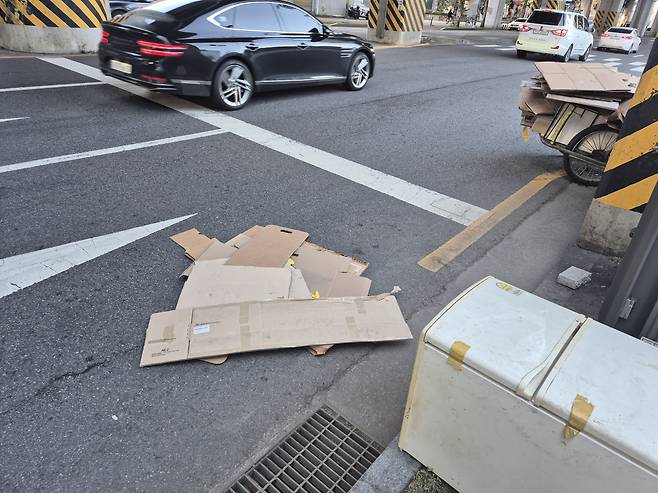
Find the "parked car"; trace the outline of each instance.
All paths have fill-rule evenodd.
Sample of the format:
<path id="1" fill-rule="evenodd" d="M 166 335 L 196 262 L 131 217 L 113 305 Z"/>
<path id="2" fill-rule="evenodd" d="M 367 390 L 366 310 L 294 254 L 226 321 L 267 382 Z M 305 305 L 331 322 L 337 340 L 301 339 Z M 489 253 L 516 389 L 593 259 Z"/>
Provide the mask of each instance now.
<path id="1" fill-rule="evenodd" d="M 527 21 L 527 18 L 518 18 L 514 20 L 507 24 L 507 29 L 510 30 L 516 30 L 518 31 L 521 25 Z"/>
<path id="2" fill-rule="evenodd" d="M 557 10 L 543 9 L 534 11 L 526 22 L 519 27 L 519 34 L 516 42 L 517 56 L 523 58 L 529 53 L 535 53 L 555 56 L 566 63 L 575 56 L 583 62 L 587 59 L 591 51 L 593 43 L 592 29 L 587 19 L 581 14 Z"/>
<path id="3" fill-rule="evenodd" d="M 109 4 L 110 6 L 110 12 L 112 18 L 117 16 L 122 15 L 132 10 L 143 7 L 155 0 L 110 0 Z"/>
<path id="4" fill-rule="evenodd" d="M 602 33 L 598 43 L 597 50 L 620 50 L 626 53 L 637 52 L 642 39 L 638 34 L 637 29 L 629 27 L 613 27 Z"/>
<path id="5" fill-rule="evenodd" d="M 369 7 L 365 5 L 365 3 L 361 0 L 352 0 L 348 6 L 346 12 L 348 17 L 350 17 L 354 19 L 365 18 L 367 17 L 369 11 Z"/>
<path id="6" fill-rule="evenodd" d="M 98 53 L 101 70 L 104 74 L 155 90 L 198 96 L 209 96 L 218 107 L 227 110 L 236 110 L 247 104 L 255 92 L 273 88 L 341 83 L 350 91 L 362 90 L 374 73 L 375 55 L 373 46 L 355 35 L 335 33 L 310 14 L 294 4 L 280 0 L 161 0 L 104 23 Z"/>

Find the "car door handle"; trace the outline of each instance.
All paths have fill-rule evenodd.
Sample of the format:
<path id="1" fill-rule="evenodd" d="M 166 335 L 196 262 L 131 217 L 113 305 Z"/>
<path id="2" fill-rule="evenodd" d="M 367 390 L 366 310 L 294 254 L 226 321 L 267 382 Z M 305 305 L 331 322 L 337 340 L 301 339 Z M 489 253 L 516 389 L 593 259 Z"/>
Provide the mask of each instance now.
<path id="1" fill-rule="evenodd" d="M 297 47 L 301 49 L 306 49 L 309 45 L 307 43 L 303 42 L 297 45 Z"/>
<path id="2" fill-rule="evenodd" d="M 252 42 L 252 43 L 247 44 L 246 47 L 248 50 L 253 51 L 257 50 L 259 48 L 256 44 Z"/>

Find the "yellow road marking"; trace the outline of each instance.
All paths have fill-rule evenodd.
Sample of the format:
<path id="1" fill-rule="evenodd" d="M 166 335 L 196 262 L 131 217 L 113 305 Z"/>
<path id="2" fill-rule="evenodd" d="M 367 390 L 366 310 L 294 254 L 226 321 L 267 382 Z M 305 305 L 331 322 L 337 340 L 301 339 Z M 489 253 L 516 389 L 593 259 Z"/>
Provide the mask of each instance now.
<path id="1" fill-rule="evenodd" d="M 564 175 L 564 171 L 557 171 L 542 174 L 536 177 L 528 183 L 501 202 L 496 206 L 438 248 L 419 261 L 418 265 L 433 272 L 439 271 L 481 238 L 510 214 L 550 183 Z"/>
<path id="2" fill-rule="evenodd" d="M 391 45 L 375 46 L 375 51 L 386 49 L 401 48 L 413 48 L 429 46 L 432 44 L 428 43 L 418 43 L 420 44 L 406 45 L 398 45 L 400 44 Z"/>
<path id="3" fill-rule="evenodd" d="M 658 173 L 651 176 L 617 191 L 601 197 L 597 199 L 602 203 L 624 209 L 631 210 L 641 206 L 647 203 L 658 181 Z"/>
<path id="4" fill-rule="evenodd" d="M 658 121 L 617 141 L 615 144 L 606 166 L 605 171 L 612 170 L 656 149 L 658 145 Z"/>

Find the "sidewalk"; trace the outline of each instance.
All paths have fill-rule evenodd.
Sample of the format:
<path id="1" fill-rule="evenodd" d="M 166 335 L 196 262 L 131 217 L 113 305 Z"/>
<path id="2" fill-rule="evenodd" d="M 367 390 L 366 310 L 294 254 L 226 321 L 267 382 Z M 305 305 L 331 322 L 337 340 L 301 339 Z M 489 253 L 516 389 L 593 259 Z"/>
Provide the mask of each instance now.
<path id="1" fill-rule="evenodd" d="M 555 303 L 596 319 L 607 289 L 611 283 L 620 260 L 581 249 L 576 244 L 584 216 L 595 190 L 570 183 L 565 179 L 556 184 L 544 195 L 543 202 L 512 231 L 505 231 L 505 222 L 499 225 L 501 240 L 490 248 L 482 258 L 476 260 L 447 285 L 444 292 L 433 308 L 428 308 L 426 313 L 414 314 L 414 318 L 430 319 L 444 306 L 468 286 L 487 275 L 492 275 Z M 353 489 L 354 493 L 401 493 L 423 466 L 397 447 L 397 436 L 389 444 L 384 452 L 375 462 Z M 559 273 L 572 265 L 593 273 L 591 282 L 575 291 L 558 284 L 556 280 Z M 426 491 L 451 491 L 443 486 Z"/>

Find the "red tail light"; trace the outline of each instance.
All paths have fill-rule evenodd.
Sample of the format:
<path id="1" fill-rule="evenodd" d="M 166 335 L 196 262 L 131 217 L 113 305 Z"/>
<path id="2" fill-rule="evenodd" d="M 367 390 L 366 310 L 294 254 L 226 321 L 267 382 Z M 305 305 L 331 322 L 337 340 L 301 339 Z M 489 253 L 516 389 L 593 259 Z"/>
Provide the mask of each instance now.
<path id="1" fill-rule="evenodd" d="M 101 43 L 109 43 L 109 38 L 110 34 L 108 32 L 104 31 L 102 31 L 102 34 Z"/>
<path id="2" fill-rule="evenodd" d="M 601 37 L 609 37 L 609 33 L 607 32 L 605 32 L 601 34 Z"/>
<path id="3" fill-rule="evenodd" d="M 530 31 L 530 27 L 528 25 L 524 24 L 520 26 L 519 29 L 520 32 L 526 32 Z"/>
<path id="4" fill-rule="evenodd" d="M 166 78 L 154 76 L 146 75 L 142 75 L 142 77 L 143 79 L 148 81 L 157 83 L 166 82 L 167 80 Z"/>
<path id="5" fill-rule="evenodd" d="M 568 32 L 568 29 L 562 28 L 558 29 L 556 29 L 551 31 L 552 33 L 553 34 L 557 36 L 562 37 L 566 36 Z"/>
<path id="6" fill-rule="evenodd" d="M 623 39 L 632 39 L 632 36 L 628 35 L 625 35 L 624 34 Z"/>
<path id="7" fill-rule="evenodd" d="M 176 45 L 138 40 L 136 45 L 140 46 L 140 53 L 147 55 L 163 57 L 179 57 L 183 55 L 188 46 L 186 45 Z"/>

